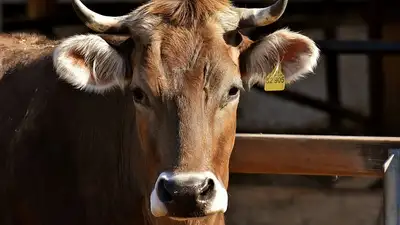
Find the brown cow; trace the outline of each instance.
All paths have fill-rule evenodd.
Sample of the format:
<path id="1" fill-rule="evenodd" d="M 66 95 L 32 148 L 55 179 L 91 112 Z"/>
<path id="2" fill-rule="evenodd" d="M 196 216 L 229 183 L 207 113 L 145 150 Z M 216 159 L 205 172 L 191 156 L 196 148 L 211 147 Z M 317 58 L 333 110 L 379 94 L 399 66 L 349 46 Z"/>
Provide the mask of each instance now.
<path id="1" fill-rule="evenodd" d="M 239 32 L 239 28 L 266 25 L 276 21 L 285 10 L 287 0 L 279 0 L 272 6 L 262 9 L 235 8 L 226 0 L 152 0 L 126 16 L 117 17 L 102 16 L 85 7 L 79 0 L 74 0 L 73 7 L 88 27 L 100 32 L 116 31 L 127 32 L 128 36 L 113 36 L 89 34 L 72 36 L 60 41 L 48 40 L 39 36 L 27 34 L 3 34 L 0 38 L 0 224 L 27 225 L 194 224 L 224 224 L 224 214 L 228 205 L 228 193 L 229 160 L 235 139 L 236 113 L 240 92 L 255 85 L 263 86 L 266 75 L 279 64 L 288 84 L 313 70 L 317 63 L 319 51 L 313 41 L 303 35 L 283 29 L 253 42 Z"/>

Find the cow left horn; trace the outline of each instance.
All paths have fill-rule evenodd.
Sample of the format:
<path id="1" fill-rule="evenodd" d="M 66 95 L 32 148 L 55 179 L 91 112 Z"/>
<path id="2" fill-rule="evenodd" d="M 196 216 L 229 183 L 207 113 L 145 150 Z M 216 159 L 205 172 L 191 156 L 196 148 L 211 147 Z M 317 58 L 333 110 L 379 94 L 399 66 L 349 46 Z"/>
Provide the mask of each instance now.
<path id="1" fill-rule="evenodd" d="M 88 8 L 79 0 L 73 0 L 72 4 L 75 11 L 80 19 L 84 22 L 86 26 L 95 31 L 100 32 L 112 31 L 116 31 L 120 29 L 122 25 L 122 23 L 127 16 L 121 16 L 117 17 L 105 16 L 97 13 L 93 11 Z"/>
<path id="2" fill-rule="evenodd" d="M 286 8 L 288 1 L 289 0 L 277 0 L 274 4 L 268 7 L 264 8 L 235 8 L 235 10 L 239 13 L 240 17 L 239 28 L 241 28 L 263 26 L 270 24 L 278 20 L 283 14 Z"/>

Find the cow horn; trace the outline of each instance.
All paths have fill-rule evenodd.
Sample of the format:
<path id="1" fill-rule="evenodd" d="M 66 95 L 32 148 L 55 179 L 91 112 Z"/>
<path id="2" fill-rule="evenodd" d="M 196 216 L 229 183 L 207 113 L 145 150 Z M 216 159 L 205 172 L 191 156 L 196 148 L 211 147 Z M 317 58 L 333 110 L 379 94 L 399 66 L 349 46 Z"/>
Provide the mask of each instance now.
<path id="1" fill-rule="evenodd" d="M 268 7 L 264 8 L 236 8 L 236 9 L 240 16 L 239 28 L 241 28 L 263 26 L 270 24 L 276 21 L 281 17 L 285 10 L 288 2 L 288 0 L 277 0 L 274 4 Z"/>
<path id="2" fill-rule="evenodd" d="M 73 0 L 73 1 L 72 5 L 79 18 L 84 22 L 86 26 L 95 31 L 100 32 L 112 31 L 116 31 L 120 29 L 123 21 L 127 16 L 121 16 L 117 17 L 105 16 L 97 13 L 93 11 L 88 8 L 79 0 Z"/>

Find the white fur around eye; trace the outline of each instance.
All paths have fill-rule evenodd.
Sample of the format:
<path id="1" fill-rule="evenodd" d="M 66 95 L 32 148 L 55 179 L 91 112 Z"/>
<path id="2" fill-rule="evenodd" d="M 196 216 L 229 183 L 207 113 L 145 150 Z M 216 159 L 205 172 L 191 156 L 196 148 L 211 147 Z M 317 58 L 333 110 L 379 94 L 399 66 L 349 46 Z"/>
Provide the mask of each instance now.
<path id="1" fill-rule="evenodd" d="M 54 50 L 53 57 L 53 62 L 56 72 L 60 78 L 77 88 L 87 92 L 103 93 L 116 87 L 125 88 L 125 82 L 124 78 L 126 69 L 125 68 L 124 59 L 118 54 L 116 50 L 109 45 L 105 40 L 98 36 L 89 34 L 91 35 L 78 35 L 67 38 Z M 78 55 L 82 58 L 83 63 L 77 63 L 77 58 L 73 57 L 73 54 Z"/>

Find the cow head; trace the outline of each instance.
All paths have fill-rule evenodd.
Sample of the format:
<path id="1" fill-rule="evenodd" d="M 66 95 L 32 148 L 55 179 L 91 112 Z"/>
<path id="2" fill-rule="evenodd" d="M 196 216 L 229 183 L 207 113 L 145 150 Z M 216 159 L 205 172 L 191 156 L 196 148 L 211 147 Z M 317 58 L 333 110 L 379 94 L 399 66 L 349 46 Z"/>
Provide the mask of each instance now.
<path id="1" fill-rule="evenodd" d="M 144 166 L 146 184 L 142 194 L 148 198 L 148 206 L 153 216 L 176 219 L 183 219 L 208 216 L 225 212 L 227 208 L 228 198 L 227 191 L 229 171 L 229 161 L 235 140 L 236 120 L 236 112 L 241 91 L 248 89 L 255 85 L 264 86 L 265 78 L 279 64 L 288 84 L 312 71 L 317 63 L 319 51 L 314 42 L 306 36 L 284 29 L 275 32 L 257 41 L 252 41 L 239 32 L 239 28 L 267 25 L 277 20 L 286 8 L 287 0 L 279 0 L 270 7 L 257 9 L 236 8 L 224 0 L 154 0 L 140 7 L 128 15 L 117 17 L 109 17 L 98 14 L 85 7 L 79 0 L 74 0 L 74 9 L 87 26 L 98 32 L 107 32 L 112 30 L 125 31 L 128 35 L 122 39 L 109 39 L 93 34 L 73 36 L 66 39 L 54 51 L 54 65 L 59 76 L 71 84 L 87 92 L 104 93 L 116 87 L 128 91 L 132 94 L 142 155 L 141 162 Z"/>

